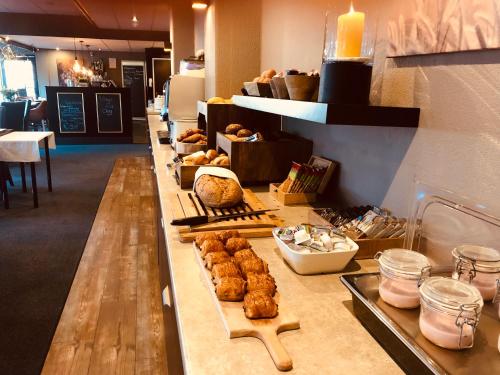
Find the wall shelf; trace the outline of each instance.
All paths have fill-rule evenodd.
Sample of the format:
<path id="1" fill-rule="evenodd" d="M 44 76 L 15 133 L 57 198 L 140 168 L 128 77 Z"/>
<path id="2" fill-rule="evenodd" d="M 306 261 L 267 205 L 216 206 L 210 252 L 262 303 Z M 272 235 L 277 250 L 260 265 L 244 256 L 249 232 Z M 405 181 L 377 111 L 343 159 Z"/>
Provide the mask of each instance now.
<path id="1" fill-rule="evenodd" d="M 310 121 L 323 124 L 334 125 L 375 126 L 398 127 L 418 127 L 420 108 L 391 107 L 373 106 L 353 106 L 277 99 L 235 95 L 232 99 L 234 104 L 238 106 L 258 111 L 270 113 Z"/>

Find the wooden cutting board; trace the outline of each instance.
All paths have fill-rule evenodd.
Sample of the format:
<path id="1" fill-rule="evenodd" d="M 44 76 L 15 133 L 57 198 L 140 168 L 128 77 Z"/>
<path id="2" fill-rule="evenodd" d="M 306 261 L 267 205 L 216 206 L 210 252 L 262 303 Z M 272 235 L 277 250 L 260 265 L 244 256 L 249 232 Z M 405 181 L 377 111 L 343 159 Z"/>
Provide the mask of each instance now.
<path id="1" fill-rule="evenodd" d="M 292 360 L 284 347 L 278 337 L 279 333 L 300 328 L 300 322 L 288 309 L 282 302 L 277 291 L 274 298 L 279 307 L 279 312 L 278 316 L 272 319 L 250 319 L 246 318 L 243 308 L 243 302 L 235 302 L 219 301 L 216 294 L 210 271 L 206 268 L 198 247 L 193 243 L 194 252 L 211 295 L 222 320 L 229 338 L 248 337 L 255 337 L 259 339 L 264 343 L 274 362 L 277 368 L 282 371 L 287 371 L 293 369 L 293 364 Z"/>
<path id="2" fill-rule="evenodd" d="M 231 229 L 238 229 L 243 237 L 271 237 L 273 227 L 282 225 L 282 221 L 274 215 L 266 214 L 259 215 L 249 215 L 238 218 L 228 219 L 217 222 L 201 225 L 189 227 L 189 226 L 178 227 L 180 242 L 191 242 L 201 232 L 217 231 Z M 202 215 L 217 216 L 240 212 L 247 212 L 266 209 L 264 205 L 250 189 L 243 189 L 244 197 L 244 203 L 232 208 L 226 209 L 218 209 L 206 207 L 194 192 L 188 192 L 184 191 L 170 194 L 169 198 L 175 219 Z"/>

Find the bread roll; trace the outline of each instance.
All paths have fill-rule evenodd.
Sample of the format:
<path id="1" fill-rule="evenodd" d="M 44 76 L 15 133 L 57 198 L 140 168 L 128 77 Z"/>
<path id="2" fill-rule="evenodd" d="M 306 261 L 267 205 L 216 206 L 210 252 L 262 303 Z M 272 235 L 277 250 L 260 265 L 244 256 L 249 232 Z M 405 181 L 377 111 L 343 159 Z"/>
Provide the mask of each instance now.
<path id="1" fill-rule="evenodd" d="M 243 200 L 243 192 L 239 184 L 232 179 L 218 177 L 204 174 L 195 181 L 195 192 L 206 206 L 217 208 L 226 208 L 238 205 Z"/>
<path id="2" fill-rule="evenodd" d="M 276 76 L 276 71 L 274 69 L 271 69 L 264 71 L 261 76 L 261 77 L 266 78 L 272 78 L 275 74 Z"/>
<path id="3" fill-rule="evenodd" d="M 222 157 L 224 158 L 220 161 L 219 165 L 222 166 L 229 166 L 230 164 L 229 158 L 226 156 L 227 157 Z"/>
<path id="4" fill-rule="evenodd" d="M 202 139 L 202 135 L 198 133 L 192 135 L 182 139 L 181 142 L 188 143 L 195 143 L 201 140 Z"/>
<path id="5" fill-rule="evenodd" d="M 242 129 L 237 132 L 237 137 L 239 138 L 248 137 L 252 135 L 254 133 L 251 130 L 247 129 Z"/>
<path id="6" fill-rule="evenodd" d="M 226 127 L 225 132 L 228 134 L 236 134 L 239 130 L 243 129 L 243 126 L 240 124 L 230 124 Z"/>
<path id="7" fill-rule="evenodd" d="M 225 99 L 221 97 L 213 97 L 207 100 L 207 104 L 211 104 L 224 103 Z"/>
<path id="8" fill-rule="evenodd" d="M 217 157 L 218 157 L 218 154 L 216 150 L 211 149 L 207 151 L 205 156 L 206 156 L 207 159 L 211 161 Z"/>
<path id="9" fill-rule="evenodd" d="M 202 155 L 194 159 L 193 160 L 193 164 L 196 165 L 205 165 L 209 163 L 209 160 L 204 156 L 206 155 Z"/>

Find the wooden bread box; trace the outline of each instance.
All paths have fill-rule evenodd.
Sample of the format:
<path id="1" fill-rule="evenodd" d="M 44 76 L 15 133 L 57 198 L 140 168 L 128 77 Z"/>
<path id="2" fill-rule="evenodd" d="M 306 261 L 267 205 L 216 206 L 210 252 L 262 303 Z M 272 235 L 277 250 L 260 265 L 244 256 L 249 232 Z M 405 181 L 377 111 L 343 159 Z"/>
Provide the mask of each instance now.
<path id="1" fill-rule="evenodd" d="M 300 163 L 307 162 L 311 156 L 314 142 L 300 137 L 289 135 L 285 138 L 275 141 L 241 142 L 232 141 L 224 134 L 218 131 L 217 136 L 217 152 L 226 152 L 230 160 L 231 169 L 238 177 L 241 183 L 246 184 L 254 183 L 258 184 L 282 181 L 286 178 L 290 170 L 293 161 Z"/>
<path id="2" fill-rule="evenodd" d="M 202 169 L 205 165 L 187 165 L 183 163 L 175 163 L 175 177 L 181 189 L 190 189 L 193 187 L 195 176 L 196 171 L 201 167 Z M 211 167 L 230 168 L 227 166 L 206 165 L 206 167 Z"/>

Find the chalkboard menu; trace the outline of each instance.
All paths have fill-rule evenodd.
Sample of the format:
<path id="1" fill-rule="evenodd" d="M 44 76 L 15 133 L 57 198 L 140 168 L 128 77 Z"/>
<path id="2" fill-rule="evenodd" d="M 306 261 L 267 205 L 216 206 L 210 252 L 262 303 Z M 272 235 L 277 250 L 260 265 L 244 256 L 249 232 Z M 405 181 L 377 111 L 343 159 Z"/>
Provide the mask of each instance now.
<path id="1" fill-rule="evenodd" d="M 123 133 L 122 113 L 121 102 L 121 93 L 96 93 L 97 125 L 99 133 Z"/>
<path id="2" fill-rule="evenodd" d="M 86 133 L 84 101 L 83 93 L 59 92 L 57 94 L 58 110 L 60 133 Z"/>
<path id="3" fill-rule="evenodd" d="M 138 117 L 142 118 L 145 117 L 145 94 L 144 71 L 144 65 L 128 65 L 127 66 L 125 62 L 122 66 L 123 87 L 127 87 L 130 88 L 131 96 L 132 116 L 137 118 Z"/>

